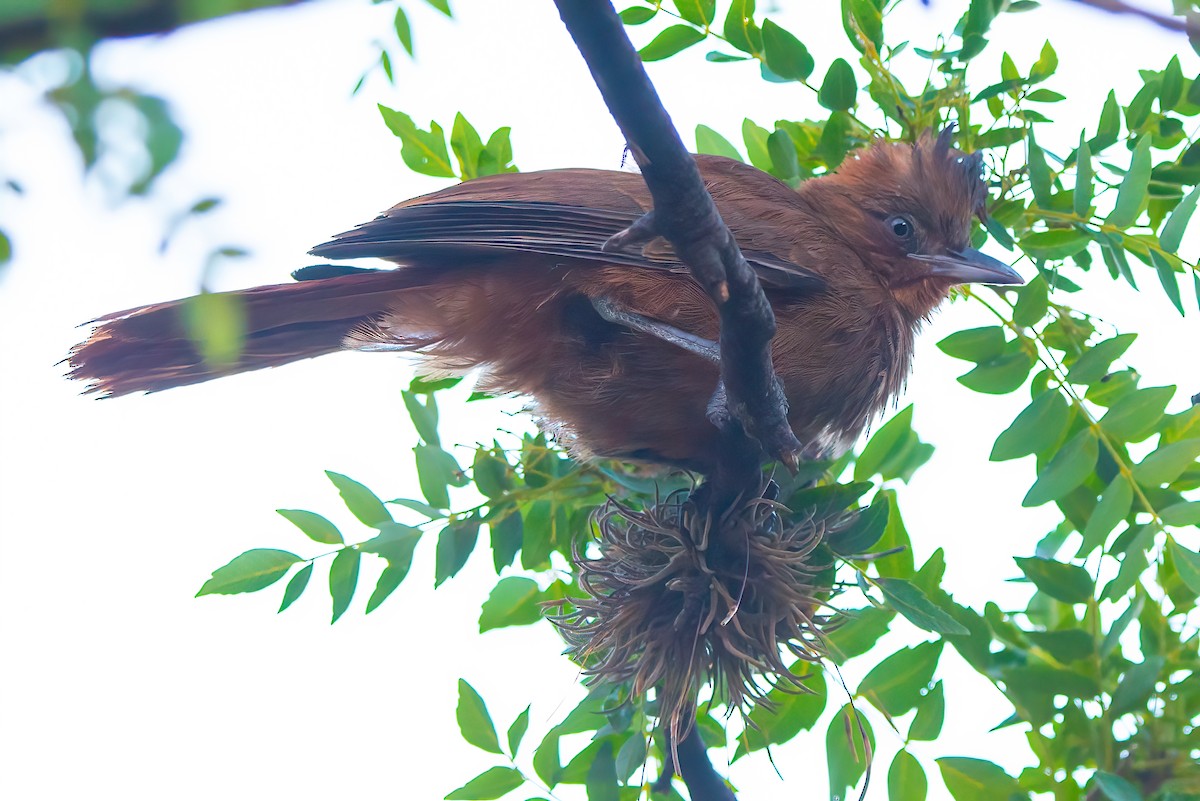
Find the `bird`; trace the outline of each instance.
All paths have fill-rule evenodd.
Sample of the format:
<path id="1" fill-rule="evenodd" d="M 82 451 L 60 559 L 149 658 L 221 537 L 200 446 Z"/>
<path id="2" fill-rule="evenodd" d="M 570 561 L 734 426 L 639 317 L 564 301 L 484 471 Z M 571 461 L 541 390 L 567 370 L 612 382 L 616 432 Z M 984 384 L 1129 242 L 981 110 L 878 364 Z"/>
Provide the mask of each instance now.
<path id="1" fill-rule="evenodd" d="M 422 375 L 443 376 L 477 371 L 480 391 L 530 397 L 534 414 L 559 441 L 581 457 L 617 458 L 711 474 L 721 460 L 720 433 L 705 412 L 719 382 L 719 316 L 713 302 L 662 238 L 629 249 L 605 246 L 652 210 L 650 193 L 636 172 L 589 169 L 555 169 L 484 176 L 409 200 L 309 251 L 330 262 L 369 257 L 392 263 L 390 270 L 326 263 L 296 270 L 293 282 L 231 292 L 245 315 L 246 334 L 236 362 L 206 362 L 183 321 L 186 299 L 147 305 L 99 317 L 86 340 L 70 351 L 69 375 L 103 397 L 162 390 L 344 350 L 416 353 Z M 971 230 L 986 213 L 987 191 L 980 154 L 966 154 L 952 147 L 953 127 L 906 142 L 877 140 L 848 156 L 836 170 L 792 186 L 733 158 L 697 154 L 694 161 L 717 208 L 760 280 L 778 322 L 771 358 L 786 395 L 789 423 L 809 454 L 837 454 L 849 448 L 902 390 L 911 369 L 916 335 L 956 284 L 1022 284 L 1014 268 L 971 247 Z"/>

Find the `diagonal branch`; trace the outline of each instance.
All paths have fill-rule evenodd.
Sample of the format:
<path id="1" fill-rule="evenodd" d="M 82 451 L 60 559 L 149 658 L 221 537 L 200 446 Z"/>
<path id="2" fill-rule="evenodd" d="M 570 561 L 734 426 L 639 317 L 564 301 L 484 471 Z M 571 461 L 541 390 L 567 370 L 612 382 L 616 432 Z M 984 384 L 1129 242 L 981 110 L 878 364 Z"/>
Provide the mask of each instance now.
<path id="1" fill-rule="evenodd" d="M 721 470 L 713 478 L 715 502 L 757 490 L 764 453 L 794 469 L 801 446 L 788 423 L 786 399 L 771 362 L 771 340 L 776 330 L 773 312 L 752 268 L 746 262 L 703 183 L 693 157 L 684 146 L 609 0 L 555 0 L 560 15 L 584 58 L 609 109 L 625 137 L 653 199 L 654 211 L 610 243 L 618 247 L 644 241 L 653 235 L 664 237 L 715 303 L 720 313 L 720 385 L 710 409 L 710 418 L 723 432 L 725 444 Z"/>

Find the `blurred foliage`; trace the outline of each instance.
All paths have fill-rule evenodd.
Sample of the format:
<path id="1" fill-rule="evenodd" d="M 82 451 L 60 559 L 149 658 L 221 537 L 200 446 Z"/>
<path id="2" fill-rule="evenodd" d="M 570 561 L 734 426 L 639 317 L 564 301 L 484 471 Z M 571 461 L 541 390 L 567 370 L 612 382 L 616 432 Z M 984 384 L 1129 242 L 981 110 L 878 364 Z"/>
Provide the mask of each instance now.
<path id="1" fill-rule="evenodd" d="M 23 79 L 37 90 L 48 105 L 59 112 L 68 125 L 86 175 L 98 175 L 113 202 L 150 193 L 157 178 L 173 163 L 180 151 L 184 135 L 166 101 L 135 86 L 116 86 L 93 73 L 93 48 L 109 39 L 168 34 L 183 26 L 243 12 L 296 5 L 309 0 L 78 0 L 74 2 L 48 2 L 44 0 L 4 0 L 0 5 L 0 71 Z M 392 52 L 403 49 L 410 57 L 414 51 L 412 31 L 405 9 L 395 0 L 372 0 L 376 4 L 394 5 L 393 28 L 386 42 L 377 42 L 380 60 L 360 78 L 353 91 L 357 92 L 375 68 L 381 69 L 389 82 L 393 80 Z M 12 259 L 12 242 L 4 227 L 3 207 L 0 203 L 0 269 Z M 0 197 L 21 193 L 23 187 L 4 174 L 0 164 Z M 428 4 L 450 17 L 449 0 L 425 0 Z M 186 212 L 170 226 L 174 230 Z"/>
<path id="2" fill-rule="evenodd" d="M 1178 56 L 1147 53 L 1135 96 L 1110 95 L 1067 151 L 1049 149 L 1052 110 L 1070 88 L 1054 83 L 1059 58 L 1048 41 L 1034 63 L 1019 65 L 1005 54 L 998 74 L 976 75 L 971 60 L 989 46 L 989 26 L 996 15 L 1036 10 L 1034 0 L 970 0 L 953 36 L 924 44 L 888 41 L 882 0 L 842 0 L 846 57 L 819 66 L 797 36 L 756 13 L 753 0 L 677 0 L 669 4 L 635 4 L 621 13 L 652 61 L 704 44 L 712 64 L 757 60 L 764 80 L 801 83 L 829 113 L 823 119 L 746 121 L 735 136 L 701 125 L 695 133 L 698 150 L 743 159 L 793 185 L 832 169 L 877 133 L 905 141 L 953 120 L 962 150 L 983 150 L 990 165 L 990 211 L 973 244 L 1006 251 L 1034 276 L 1025 287 L 962 290 L 995 318 L 994 325 L 953 333 L 938 344 L 947 356 L 971 365 L 958 381 L 971 393 L 1028 395 L 1028 405 L 1009 425 L 998 425 L 991 460 L 1026 459 L 1031 469 L 1024 506 L 1052 505 L 1059 519 L 1031 553 L 1015 554 L 1011 572 L 1029 589 L 1025 606 L 967 608 L 941 588 L 948 566 L 940 549 L 918 567 L 900 510 L 906 483 L 934 451 L 913 431 L 911 406 L 880 427 L 858 453 L 808 467 L 796 480 L 820 479 L 812 489 L 783 488 L 791 507 L 864 508 L 851 543 L 836 544 L 838 625 L 827 632 L 828 666 L 861 660 L 872 666 L 844 704 L 837 676 L 811 675 L 808 695 L 774 691 L 744 718 L 728 715 L 720 696 L 702 698 L 698 726 L 709 746 L 731 747 L 734 759 L 822 728 L 832 799 L 863 783 L 874 732 L 892 728 L 903 744 L 885 767 L 889 799 L 925 799 L 938 781 L 958 801 L 1029 798 L 1175 801 L 1200 797 L 1200 688 L 1196 602 L 1200 591 L 1200 410 L 1173 386 L 1146 387 L 1124 355 L 1136 336 L 1090 314 L 1078 279 L 1093 271 L 1128 293 L 1152 287 L 1166 314 L 1197 312 L 1197 264 L 1178 252 L 1200 195 L 1200 143 L 1189 133 L 1200 116 L 1200 80 L 1185 76 Z M 376 609 L 404 580 L 421 539 L 434 540 L 436 585 L 452 579 L 484 541 L 499 579 L 480 613 L 480 631 L 541 621 L 541 604 L 579 594 L 571 570 L 572 540 L 589 535 L 591 510 L 611 496 L 637 505 L 667 493 L 679 479 L 650 480 L 633 468 L 612 462 L 575 463 L 539 434 L 495 440 L 460 458 L 442 445 L 435 393 L 456 381 L 415 382 L 402 399 L 421 439 L 414 450 L 422 499 L 383 500 L 359 482 L 331 472 L 330 479 L 368 535 L 348 540 L 327 518 L 310 511 L 279 510 L 319 547 L 309 557 L 275 549 L 253 549 L 214 572 L 200 594 L 258 591 L 290 574 L 280 611 L 304 593 L 317 561 L 327 560 L 334 621 L 352 605 L 364 556 L 379 564 L 366 610 Z M 482 697 L 464 680 L 456 716 L 465 741 L 500 758 L 496 766 L 449 792 L 448 799 L 493 799 L 522 788 L 541 796 L 560 785 L 581 785 L 589 799 L 642 799 L 665 756 L 654 696 L 631 698 L 625 685 L 596 684 L 583 702 L 526 748 L 528 709 L 500 735 Z M 427 175 L 466 178 L 512 168 L 507 128 L 482 139 L 460 114 L 449 137 L 437 122 L 422 130 L 403 112 L 381 108 L 407 165 Z M 939 737 L 948 713 L 986 727 L 1021 727 L 1034 760 L 1016 775 Z M 970 710 L 947 710 L 940 660 L 949 647 L 1012 705 L 1003 721 L 973 721 Z M 925 85 L 905 85 L 892 70 L 900 58 L 928 65 Z M 888 653 L 877 644 L 893 628 L 915 643 Z M 965 522 L 980 537 L 989 524 L 981 518 Z M 1190 347 L 1180 346 L 1181 366 L 1191 368 Z"/>

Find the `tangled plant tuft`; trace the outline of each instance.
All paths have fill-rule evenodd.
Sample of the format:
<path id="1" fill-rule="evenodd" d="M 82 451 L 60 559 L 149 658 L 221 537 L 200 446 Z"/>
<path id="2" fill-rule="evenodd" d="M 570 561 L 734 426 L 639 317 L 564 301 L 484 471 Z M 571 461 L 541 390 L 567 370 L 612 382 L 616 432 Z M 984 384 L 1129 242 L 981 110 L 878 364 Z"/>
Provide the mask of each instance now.
<path id="1" fill-rule="evenodd" d="M 831 560 L 821 545 L 826 535 L 845 528 L 853 519 L 853 513 L 798 514 L 772 499 L 773 484 L 763 496 L 741 503 L 718 518 L 706 512 L 682 489 L 642 510 L 611 500 L 594 514 L 598 543 L 574 548 L 580 584 L 586 595 L 553 617 L 573 656 L 594 680 L 630 683 L 634 698 L 655 687 L 661 718 L 675 743 L 687 735 L 694 719 L 696 694 L 707 681 L 731 709 L 764 703 L 772 686 L 804 693 L 801 678 L 784 661 L 785 652 L 812 663 L 822 658 L 821 631 L 829 619 L 817 611 L 830 592 Z"/>

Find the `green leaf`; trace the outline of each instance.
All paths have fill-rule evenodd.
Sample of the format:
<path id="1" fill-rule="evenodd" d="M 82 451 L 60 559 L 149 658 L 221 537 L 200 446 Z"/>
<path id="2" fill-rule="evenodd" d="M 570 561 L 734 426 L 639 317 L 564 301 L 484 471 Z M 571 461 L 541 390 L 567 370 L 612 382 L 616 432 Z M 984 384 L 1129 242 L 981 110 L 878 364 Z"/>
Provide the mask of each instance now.
<path id="1" fill-rule="evenodd" d="M 1169 537 L 1167 541 L 1170 552 L 1175 564 L 1176 570 L 1184 584 L 1194 593 L 1200 596 L 1200 554 L 1187 549 L 1180 545 L 1173 537 Z"/>
<path id="2" fill-rule="evenodd" d="M 331 623 L 336 622 L 348 608 L 352 600 L 357 584 L 361 559 L 361 554 L 359 550 L 351 547 L 340 549 L 336 555 L 330 568 L 329 579 L 329 585 L 332 602 L 332 618 Z"/>
<path id="3" fill-rule="evenodd" d="M 1134 785 L 1117 775 L 1098 770 L 1093 774 L 1092 781 L 1101 791 L 1109 801 L 1142 801 L 1143 797 Z"/>
<path id="4" fill-rule="evenodd" d="M 12 260 L 12 246 L 10 237 L 4 231 L 0 231 L 0 266 L 3 266 Z"/>
<path id="5" fill-rule="evenodd" d="M 1154 432 L 1176 390 L 1174 386 L 1144 388 L 1133 392 L 1116 401 L 1099 421 L 1106 433 L 1124 442 L 1139 442 Z"/>
<path id="6" fill-rule="evenodd" d="M 383 524 L 393 522 L 393 518 L 381 500 L 370 490 L 362 484 L 341 474 L 326 470 L 327 476 L 338 490 L 346 506 L 355 517 L 368 526 L 377 527 Z"/>
<path id="7" fill-rule="evenodd" d="M 826 108 L 832 111 L 845 111 L 854 106 L 857 89 L 856 79 L 853 70 L 844 59 L 838 58 L 831 65 L 818 92 L 818 102 Z"/>
<path id="8" fill-rule="evenodd" d="M 723 34 L 730 45 L 741 51 L 755 55 L 761 51 L 762 43 L 761 32 L 753 19 L 755 8 L 755 0 L 732 0 L 723 27 Z"/>
<path id="9" fill-rule="evenodd" d="M 768 19 L 763 21 L 762 30 L 764 57 L 768 68 L 777 75 L 788 80 L 802 81 L 808 78 L 813 71 L 815 63 L 807 49 L 795 36 Z"/>
<path id="10" fill-rule="evenodd" d="M 1133 487 L 1124 475 L 1117 474 L 1104 492 L 1089 517 L 1082 534 L 1082 542 L 1075 559 L 1082 559 L 1089 555 L 1094 549 L 1103 545 L 1108 536 L 1118 523 L 1126 518 L 1132 506 L 1133 496 Z"/>
<path id="11" fill-rule="evenodd" d="M 530 713 L 530 708 L 528 705 L 518 716 L 509 728 L 507 732 L 506 738 L 509 750 L 509 754 L 515 758 L 522 740 L 528 728 Z"/>
<path id="12" fill-rule="evenodd" d="M 1120 131 L 1121 111 L 1114 91 L 1110 91 L 1106 98 L 1097 127 L 1097 135 L 1088 143 L 1094 152 L 1099 152 L 1116 142 Z"/>
<path id="13" fill-rule="evenodd" d="M 439 586 L 462 569 L 474 548 L 477 540 L 480 521 L 478 517 L 472 516 L 452 521 L 439 534 L 436 552 L 435 577 L 435 587 Z"/>
<path id="14" fill-rule="evenodd" d="M 979 363 L 989 361 L 998 357 L 1004 353 L 1006 342 L 1003 329 L 999 326 L 988 326 L 955 332 L 937 343 L 937 347 L 951 357 Z"/>
<path id="15" fill-rule="evenodd" d="M 424 502 L 411 499 L 406 499 L 398 498 L 387 501 L 387 503 L 401 506 L 408 509 L 415 511 L 425 516 L 431 520 L 443 518 L 447 516 L 444 512 L 433 507 Z"/>
<path id="16" fill-rule="evenodd" d="M 928 790 L 928 782 L 923 769 L 917 759 L 905 750 L 901 750 L 896 753 L 888 772 L 888 801 L 925 801 Z"/>
<path id="17" fill-rule="evenodd" d="M 1113 210 L 1106 220 L 1107 224 L 1123 230 L 1134 223 L 1147 201 L 1151 172 L 1151 137 L 1145 134 L 1138 141 L 1131 159 L 1131 165 L 1120 186 L 1116 203 Z"/>
<path id="18" fill-rule="evenodd" d="M 452 13 L 447 0 L 425 0 L 428 4 L 448 17 L 452 17 Z"/>
<path id="19" fill-rule="evenodd" d="M 1079 384 L 1092 384 L 1103 378 L 1108 372 L 1113 361 L 1125 353 L 1137 337 L 1137 334 L 1131 333 L 1116 336 L 1098 343 L 1082 354 L 1071 367 L 1066 376 L 1068 382 Z"/>
<path id="20" fill-rule="evenodd" d="M 1185 314 L 1177 275 L 1171 262 L 1156 250 L 1150 250 L 1150 259 L 1156 270 L 1158 277 L 1166 295 L 1182 316 Z"/>
<path id="21" fill-rule="evenodd" d="M 888 461 L 893 461 L 912 435 L 912 427 L 913 405 L 911 404 L 894 416 L 872 436 L 855 462 L 854 481 L 863 481 L 878 473 L 882 473 Z"/>
<path id="22" fill-rule="evenodd" d="M 185 332 L 195 346 L 206 364 L 221 367 L 235 365 L 240 361 L 246 330 L 245 310 L 240 296 L 229 293 L 204 292 L 183 302 L 182 313 Z"/>
<path id="23" fill-rule="evenodd" d="M 826 735 L 826 750 L 831 799 L 845 797 L 845 791 L 855 785 L 863 775 L 874 751 L 875 739 L 870 725 L 864 716 L 856 711 L 851 704 L 847 704 L 831 719 Z"/>
<path id="24" fill-rule="evenodd" d="M 644 24 L 653 18 L 658 11 L 657 7 L 641 6 L 633 6 L 620 12 L 619 16 L 623 24 L 630 26 Z"/>
<path id="25" fill-rule="evenodd" d="M 799 177 L 799 163 L 796 148 L 791 137 L 785 130 L 777 129 L 768 136 L 767 141 L 768 153 L 771 159 L 772 165 L 771 173 L 785 182 L 794 183 Z"/>
<path id="26" fill-rule="evenodd" d="M 743 139 L 746 145 L 748 158 L 751 164 L 762 171 L 769 171 L 773 168 L 767 143 L 770 132 L 758 125 L 748 118 L 743 121 L 742 131 Z"/>
<path id="27" fill-rule="evenodd" d="M 377 555 L 385 559 L 392 564 L 410 564 L 415 546 L 422 535 L 421 529 L 397 523 L 390 523 L 379 527 L 380 533 L 375 537 L 359 545 L 359 550 Z"/>
<path id="28" fill-rule="evenodd" d="M 298 556 L 286 551 L 271 549 L 254 549 L 243 553 L 224 566 L 212 572 L 212 576 L 199 590 L 197 597 L 209 594 L 234 594 L 258 591 L 274 583 L 284 576 L 292 565 L 303 560 Z"/>
<path id="29" fill-rule="evenodd" d="M 620 794 L 616 771 L 612 741 L 607 741 L 601 746 L 588 767 L 585 783 L 588 801 L 620 801 Z"/>
<path id="30" fill-rule="evenodd" d="M 1094 471 L 1099 455 L 1099 444 L 1095 432 L 1089 427 L 1080 430 L 1039 472 L 1037 480 L 1021 502 L 1024 507 L 1032 507 L 1061 498 L 1082 483 Z"/>
<path id="31" fill-rule="evenodd" d="M 1115 717 L 1143 707 L 1151 696 L 1163 671 L 1165 661 L 1162 656 L 1145 657 L 1143 662 L 1133 665 L 1126 670 L 1113 693 L 1109 711 Z"/>
<path id="32" fill-rule="evenodd" d="M 801 731 L 810 729 L 816 724 L 827 703 L 827 688 L 823 673 L 815 672 L 804 681 L 805 693 L 786 692 L 781 689 L 772 690 L 767 698 L 770 705 L 758 704 L 751 711 L 748 718 L 749 724 L 735 754 L 735 759 L 749 752 L 790 741 Z"/>
<path id="33" fill-rule="evenodd" d="M 459 166 L 460 175 L 465 181 L 479 176 L 479 162 L 484 150 L 483 142 L 475 128 L 468 121 L 460 111 L 455 117 L 451 132 L 450 140 L 451 148 L 454 153 Z M 436 443 L 436 431 L 433 441 L 422 435 L 426 442 Z M 406 407 L 409 399 L 405 398 Z"/>
<path id="34" fill-rule="evenodd" d="M 1005 354 L 993 360 L 978 365 L 972 370 L 957 379 L 960 383 L 976 392 L 991 394 L 1006 394 L 1015 390 L 1023 384 L 1035 362 L 1035 357 L 1023 348 L 1020 340 L 1015 340 L 1008 344 Z"/>
<path id="35" fill-rule="evenodd" d="M 829 653 L 836 664 L 842 664 L 851 658 L 868 652 L 874 645 L 889 629 L 890 623 L 896 614 L 892 610 L 873 606 L 868 606 L 862 609 L 840 611 L 837 617 L 838 625 L 826 633 L 826 643 Z"/>
<path id="36" fill-rule="evenodd" d="M 915 708 L 921 699 L 921 691 L 926 689 L 932 680 L 942 649 L 943 641 L 939 640 L 899 650 L 878 663 L 859 683 L 857 692 L 890 717 L 898 717 Z"/>
<path id="37" fill-rule="evenodd" d="M 1161 446 L 1133 467 L 1133 476 L 1139 484 L 1150 487 L 1173 482 L 1200 457 L 1200 437 Z"/>
<path id="38" fill-rule="evenodd" d="M 472 477 L 477 488 L 481 493 L 490 499 L 500 498 L 514 487 L 510 467 L 506 461 L 495 453 L 484 448 L 477 448 L 472 469 Z"/>
<path id="39" fill-rule="evenodd" d="M 697 126 L 695 134 L 698 153 L 722 156 L 740 161 L 744 161 L 734 145 L 713 129 L 702 124 Z"/>
<path id="40" fill-rule="evenodd" d="M 890 515 L 891 505 L 888 497 L 882 493 L 877 496 L 869 507 L 860 511 L 848 527 L 840 531 L 827 532 L 826 541 L 831 551 L 838 555 L 850 557 L 870 553 L 869 549 L 877 543 L 886 530 Z"/>
<path id="41" fill-rule="evenodd" d="M 1166 525 L 1179 527 L 1193 525 L 1200 525 L 1200 501 L 1176 503 L 1161 510 L 1160 514 L 1161 518 Z"/>
<path id="42" fill-rule="evenodd" d="M 433 445 L 419 445 L 414 450 L 416 467 L 418 475 L 418 482 L 426 499 L 433 507 L 448 508 L 450 504 L 447 486 L 453 484 L 462 484 L 458 476 L 462 472 L 454 458 L 440 447 Z"/>
<path id="43" fill-rule="evenodd" d="M 498 754 L 502 753 L 493 723 L 484 701 L 477 691 L 466 680 L 460 679 L 458 683 L 459 696 L 456 711 L 456 717 L 463 739 L 470 744 L 490 753 Z"/>
<path id="44" fill-rule="evenodd" d="M 1034 259 L 1060 260 L 1068 258 L 1084 250 L 1091 240 L 1088 236 L 1075 228 L 1069 229 L 1056 229 L 1028 234 L 1019 240 L 1019 246 Z"/>
<path id="45" fill-rule="evenodd" d="M 1200 199 L 1200 186 L 1197 186 L 1181 201 L 1174 208 L 1163 227 L 1159 236 L 1159 244 L 1166 251 L 1173 254 L 1177 251 L 1181 243 L 1183 235 Z"/>
<path id="46" fill-rule="evenodd" d="M 1029 76 L 1031 83 L 1039 82 L 1045 79 L 1051 75 L 1057 70 L 1058 60 L 1056 53 L 1048 40 L 1044 44 L 1040 52 L 1039 57 L 1032 67 Z"/>
<path id="47" fill-rule="evenodd" d="M 518 770 L 504 766 L 497 766 L 489 769 L 471 780 L 466 784 L 445 796 L 446 801 L 493 801 L 524 785 L 524 778 Z"/>
<path id="48" fill-rule="evenodd" d="M 1086 570 L 1078 566 L 1061 563 L 1054 560 L 1037 557 L 1016 557 L 1014 560 L 1028 579 L 1042 592 L 1049 596 L 1065 603 L 1083 603 L 1092 598 L 1095 590 L 1094 582 Z"/>
<path id="49" fill-rule="evenodd" d="M 387 567 L 381 572 L 374 589 L 367 603 L 365 612 L 369 614 L 381 605 L 401 584 L 409 571 L 410 564 L 389 563 Z"/>
<path id="50" fill-rule="evenodd" d="M 1048 307 L 1048 287 L 1044 278 L 1040 274 L 1023 287 L 1017 290 L 1018 298 L 1013 311 L 1013 322 L 1018 326 L 1030 327 L 1041 321 L 1046 314 Z"/>
<path id="51" fill-rule="evenodd" d="M 934 741 L 939 736 L 943 725 L 945 713 L 945 701 L 942 681 L 938 681 L 933 687 L 917 704 L 917 710 L 909 730 L 908 739 L 913 740 Z"/>
<path id="52" fill-rule="evenodd" d="M 436 401 L 430 396 L 424 404 L 415 392 L 410 391 L 402 391 L 402 399 L 417 432 L 423 442 L 430 445 L 439 445 L 438 426 L 438 412 Z"/>
<path id="53" fill-rule="evenodd" d="M 1094 194 L 1094 184 L 1095 174 L 1091 159 L 1091 151 L 1089 143 L 1081 131 L 1079 146 L 1076 155 L 1076 179 L 1073 197 L 1073 209 L 1078 216 L 1087 217 L 1090 211 Z"/>
<path id="54" fill-rule="evenodd" d="M 397 7 L 394 19 L 394 28 L 396 32 L 398 40 L 410 57 L 413 56 L 413 47 L 411 27 L 407 15 L 402 7 Z"/>
<path id="55" fill-rule="evenodd" d="M 511 127 L 500 127 L 493 132 L 486 143 L 477 163 L 477 171 L 480 176 L 516 172 L 517 168 L 512 164 L 513 156 L 511 141 Z M 475 392 L 468 400 L 478 399 L 481 393 Z M 458 379 L 443 379 L 444 382 Z M 483 397 L 489 397 L 486 393 L 482 393 Z"/>
<path id="56" fill-rule="evenodd" d="M 994 461 L 1003 461 L 1041 452 L 1058 442 L 1070 422 L 1070 407 L 1057 389 L 1046 389 L 1034 399 L 997 438 L 988 459 Z"/>
<path id="57" fill-rule="evenodd" d="M 488 520 L 490 535 L 490 542 L 493 554 L 493 563 L 497 574 L 506 566 L 511 565 L 517 553 L 522 547 L 524 535 L 522 515 L 517 511 L 513 509 L 497 518 Z"/>
<path id="58" fill-rule="evenodd" d="M 875 581 L 890 606 L 915 625 L 925 630 L 946 635 L 966 635 L 970 632 L 952 617 L 933 604 L 925 594 L 918 587 L 908 580 L 895 578 L 880 578 Z"/>
<path id="59" fill-rule="evenodd" d="M 715 19 L 715 0 L 673 0 L 675 6 L 681 17 L 687 21 L 701 28 L 711 25 Z"/>
<path id="60" fill-rule="evenodd" d="M 936 760 L 944 782 L 952 797 L 957 801 L 1011 801 L 1028 798 L 1028 794 L 1015 779 L 1008 775 L 1002 768 L 987 760 L 964 757 L 943 757 Z"/>
<path id="61" fill-rule="evenodd" d="M 532 761 L 535 773 L 550 789 L 557 784 L 562 773 L 562 767 L 560 763 L 560 755 L 559 742 L 561 735 L 557 729 L 551 729 L 545 736 L 535 751 Z"/>
<path id="62" fill-rule="evenodd" d="M 843 0 L 842 9 L 844 26 L 848 37 L 860 52 L 866 51 L 860 38 L 873 45 L 876 51 L 884 50 L 882 4 L 871 0 Z M 853 22 L 853 27 L 848 23 Z"/>
<path id="63" fill-rule="evenodd" d="M 523 577 L 506 577 L 499 581 L 482 606 L 479 622 L 481 633 L 489 630 L 508 626 L 532 624 L 540 620 L 542 616 L 538 602 L 540 591 L 536 582 L 531 579 Z"/>
<path id="64" fill-rule="evenodd" d="M 668 58 L 705 39 L 705 33 L 689 25 L 673 25 L 663 30 L 648 44 L 637 52 L 643 62 L 650 62 Z"/>
<path id="65" fill-rule="evenodd" d="M 898 504 L 895 491 L 888 489 L 879 493 L 887 498 L 889 505 L 888 519 L 884 534 L 874 547 L 879 551 L 897 551 L 888 556 L 875 559 L 873 563 L 880 577 L 907 578 L 914 575 L 915 569 L 911 540 L 904 523 Z"/>
<path id="66" fill-rule="evenodd" d="M 319 514 L 304 510 L 276 509 L 277 513 L 298 527 L 306 536 L 317 542 L 327 544 L 342 544 L 344 540 L 340 532 L 334 524 Z"/>
<path id="67" fill-rule="evenodd" d="M 1046 161 L 1044 152 L 1036 142 L 1032 128 L 1030 127 L 1027 144 L 1027 166 L 1031 188 L 1034 195 L 1036 204 L 1040 208 L 1047 208 L 1051 207 L 1052 176 Z"/>
<path id="68" fill-rule="evenodd" d="M 285 592 L 278 612 L 282 612 L 293 604 L 302 594 L 307 586 L 313 570 L 313 564 L 309 563 L 296 573 L 289 582 L 285 589 Z"/>
<path id="69" fill-rule="evenodd" d="M 1159 90 L 1160 110 L 1165 111 L 1174 109 L 1184 97 L 1184 79 L 1178 56 L 1173 56 L 1161 75 L 1161 82 Z"/>
<path id="70" fill-rule="evenodd" d="M 379 105 L 378 107 L 386 125 L 401 141 L 401 156 L 407 166 L 415 172 L 436 177 L 455 177 L 455 173 L 451 165 L 443 129 L 435 122 L 430 123 L 431 128 L 428 132 L 418 128 L 407 114 Z"/>
<path id="71" fill-rule="evenodd" d="M 1091 634 L 1081 629 L 1066 629 L 1050 631 L 1027 631 L 1023 633 L 1032 644 L 1043 650 L 1059 662 L 1068 663 L 1089 657 L 1096 652 L 1095 642 Z"/>
<path id="72" fill-rule="evenodd" d="M 619 779 L 626 781 L 632 776 L 635 771 L 647 764 L 647 740 L 640 732 L 634 731 L 621 746 L 617 754 L 615 762 L 616 773 Z"/>

